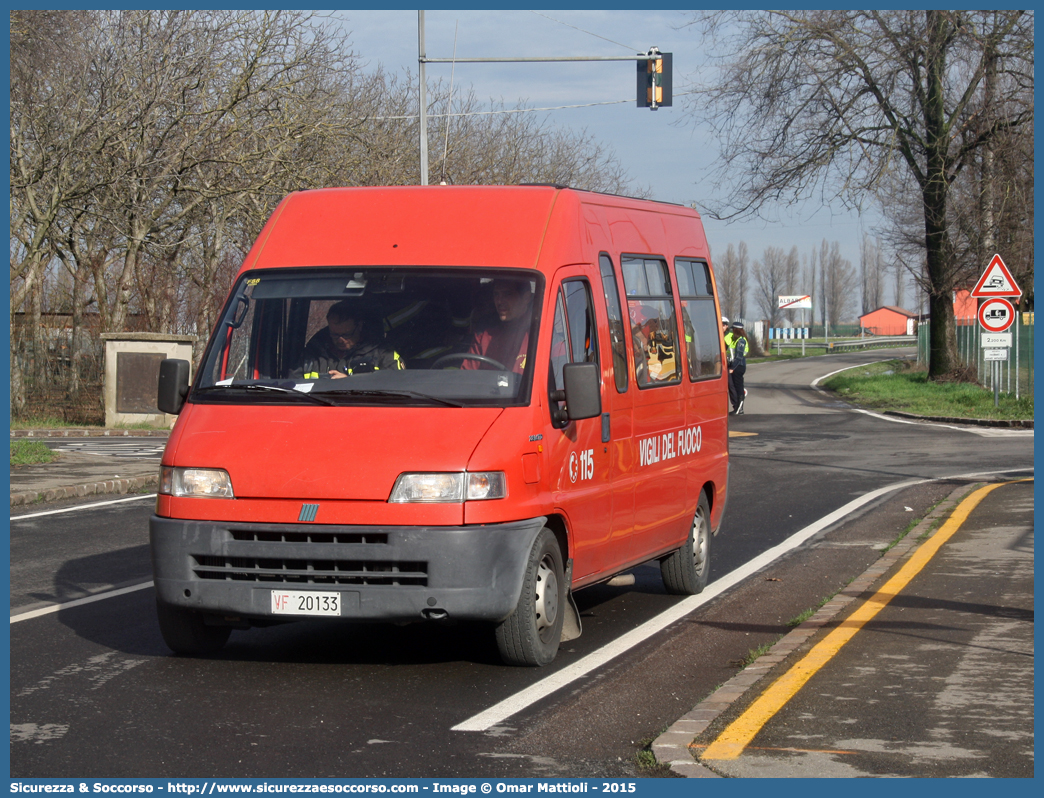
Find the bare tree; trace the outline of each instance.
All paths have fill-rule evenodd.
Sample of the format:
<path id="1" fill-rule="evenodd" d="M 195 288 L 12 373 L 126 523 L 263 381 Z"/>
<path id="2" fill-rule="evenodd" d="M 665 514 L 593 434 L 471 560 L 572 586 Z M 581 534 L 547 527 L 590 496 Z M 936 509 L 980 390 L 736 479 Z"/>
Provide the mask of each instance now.
<path id="1" fill-rule="evenodd" d="M 739 292 L 738 313 L 740 318 L 746 318 L 747 314 L 747 300 L 748 296 L 750 271 L 748 250 L 746 242 L 742 241 L 738 244 L 736 266 L 739 276 Z"/>
<path id="2" fill-rule="evenodd" d="M 782 317 L 779 307 L 778 297 L 786 293 L 791 261 L 781 248 L 769 246 L 764 250 L 762 261 L 754 261 L 753 268 L 755 283 L 755 297 L 758 308 L 771 327 L 778 327 Z"/>
<path id="3" fill-rule="evenodd" d="M 786 258 L 784 289 L 786 294 L 790 295 L 796 293 L 798 289 L 798 283 L 800 279 L 800 255 L 796 245 L 791 248 Z"/>
<path id="4" fill-rule="evenodd" d="M 720 177 L 735 186 L 721 214 L 754 213 L 767 203 L 786 197 L 808 198 L 818 185 L 825 194 L 856 206 L 875 191 L 885 177 L 902 172 L 921 197 L 923 244 L 931 311 L 930 377 L 942 377 L 957 367 L 952 292 L 962 280 L 962 266 L 951 241 L 950 186 L 982 150 L 1003 136 L 1032 123 L 1033 13 L 1025 11 L 822 11 L 798 12 L 715 12 L 697 17 L 709 39 L 726 54 L 712 84 L 699 86 L 690 99 L 692 114 L 713 124 L 724 142 Z M 994 68 L 997 79 L 988 103 L 982 101 L 987 72 Z"/>
<path id="5" fill-rule="evenodd" d="M 314 69 L 338 70 L 340 63 L 330 55 L 342 47 L 312 15 L 296 12 L 112 12 L 106 16 L 100 58 L 115 78 L 115 94 L 126 98 L 129 114 L 109 116 L 106 123 L 123 131 L 117 147 L 107 150 L 105 168 L 120 175 L 105 198 L 106 217 L 124 240 L 123 260 L 109 305 L 103 309 L 109 329 L 120 329 L 125 325 L 136 280 L 149 282 L 137 274 L 149 249 L 157 251 L 143 262 L 168 263 L 189 218 L 211 199 L 249 192 L 270 181 L 273 168 L 307 171 L 308 162 L 291 165 L 287 157 L 300 138 L 313 139 L 318 110 L 299 118 L 290 111 L 306 112 L 307 106 L 296 101 L 302 86 L 313 80 Z M 312 92 L 313 103 L 331 103 L 328 113 L 337 118 L 338 94 L 320 89 Z M 145 314 L 155 323 L 159 317 L 146 298 Z"/>
<path id="6" fill-rule="evenodd" d="M 901 262 L 895 260 L 890 270 L 892 279 L 893 305 L 900 308 L 904 308 L 905 298 L 906 271 Z"/>
<path id="7" fill-rule="evenodd" d="M 10 174 L 11 312 L 29 311 L 29 323 L 17 330 L 12 315 L 11 356 L 11 403 L 16 414 L 25 407 L 27 392 L 24 351 L 35 353 L 32 362 L 42 363 L 42 279 L 55 251 L 53 235 L 65 206 L 83 201 L 111 178 L 92 169 L 92 157 L 112 144 L 112 135 L 100 121 L 111 106 L 105 99 L 106 79 L 85 68 L 85 33 L 91 18 L 86 12 L 16 11 L 11 14 L 11 103 Z M 31 340 L 26 348 L 22 333 L 27 333 Z"/>
<path id="8" fill-rule="evenodd" d="M 723 256 L 715 261 L 715 274 L 720 306 L 723 314 L 730 319 L 738 318 L 740 276 L 739 271 L 736 251 L 733 244 L 729 243 Z"/>
<path id="9" fill-rule="evenodd" d="M 817 289 L 819 285 L 816 255 L 814 248 L 809 255 L 805 272 L 805 278 L 808 291 L 812 301 L 812 306 L 808 316 L 811 325 L 815 324 L 815 312 L 820 303 Z"/>
<path id="10" fill-rule="evenodd" d="M 884 272 L 883 261 L 880 246 L 871 241 L 868 236 L 864 235 L 860 246 L 860 281 L 862 305 L 862 313 L 866 314 L 882 306 L 884 290 Z"/>
<path id="11" fill-rule="evenodd" d="M 855 269 L 850 261 L 841 257 L 839 241 L 829 243 L 824 239 L 820 247 L 819 257 L 822 275 L 825 321 L 831 328 L 836 329 L 839 323 L 847 319 L 856 303 L 857 277 Z"/>

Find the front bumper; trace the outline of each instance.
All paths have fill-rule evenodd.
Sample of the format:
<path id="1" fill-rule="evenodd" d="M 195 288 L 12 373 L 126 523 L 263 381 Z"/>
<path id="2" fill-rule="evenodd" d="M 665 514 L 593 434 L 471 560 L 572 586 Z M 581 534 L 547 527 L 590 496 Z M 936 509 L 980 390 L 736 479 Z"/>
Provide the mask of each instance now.
<path id="1" fill-rule="evenodd" d="M 546 521 L 544 517 L 500 524 L 452 527 L 420 527 L 344 526 L 309 524 L 252 524 L 171 519 L 153 515 L 150 520 L 150 543 L 157 598 L 167 604 L 227 617 L 290 620 L 294 618 L 271 613 L 271 590 L 340 592 L 343 619 L 384 621 L 408 621 L 434 617 L 467 620 L 501 621 L 515 609 L 521 592 L 527 560 L 536 536 Z"/>

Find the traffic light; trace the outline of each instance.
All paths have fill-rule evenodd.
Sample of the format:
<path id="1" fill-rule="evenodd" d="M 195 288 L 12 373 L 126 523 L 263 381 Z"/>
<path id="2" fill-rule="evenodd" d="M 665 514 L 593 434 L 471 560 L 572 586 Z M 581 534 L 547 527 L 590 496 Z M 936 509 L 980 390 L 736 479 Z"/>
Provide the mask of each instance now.
<path id="1" fill-rule="evenodd" d="M 657 48 L 653 48 L 646 54 L 653 57 L 646 60 L 637 61 L 637 107 L 647 107 L 654 110 L 662 106 L 670 107 L 672 103 L 672 53 L 660 53 Z"/>

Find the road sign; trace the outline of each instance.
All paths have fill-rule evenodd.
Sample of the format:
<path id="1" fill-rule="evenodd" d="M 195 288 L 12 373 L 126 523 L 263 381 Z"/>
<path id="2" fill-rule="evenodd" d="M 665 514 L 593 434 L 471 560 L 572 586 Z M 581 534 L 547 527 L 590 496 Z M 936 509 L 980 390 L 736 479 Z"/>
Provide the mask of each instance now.
<path id="1" fill-rule="evenodd" d="M 1001 298 L 993 298 L 983 302 L 978 311 L 978 321 L 986 331 L 992 333 L 999 333 L 1008 329 L 1014 321 L 1014 308 L 1008 300 Z"/>
<path id="2" fill-rule="evenodd" d="M 1003 297 L 1013 297 L 1018 298 L 1022 296 L 1022 292 L 1015 282 L 1000 255 L 996 254 L 969 295 L 978 298 Z"/>
<path id="3" fill-rule="evenodd" d="M 797 295 L 793 296 L 778 296 L 778 309 L 812 309 L 812 303 L 811 296 L 807 295 Z"/>
<path id="4" fill-rule="evenodd" d="M 1008 347 L 1012 347 L 1012 333 L 1007 332 L 1003 333 L 985 333 L 981 334 L 981 346 L 985 348 Z"/>
<path id="5" fill-rule="evenodd" d="M 1009 350 L 1006 348 L 988 348 L 983 350 L 985 361 L 1004 361 L 1008 359 L 1008 354 Z"/>

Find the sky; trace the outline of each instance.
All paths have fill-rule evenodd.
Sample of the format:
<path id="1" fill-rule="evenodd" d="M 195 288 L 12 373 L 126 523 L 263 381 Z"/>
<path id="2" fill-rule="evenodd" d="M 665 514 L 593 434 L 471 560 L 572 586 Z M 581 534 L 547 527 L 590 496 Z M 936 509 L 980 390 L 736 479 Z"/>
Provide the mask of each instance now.
<path id="1" fill-rule="evenodd" d="M 695 123 L 684 95 L 685 85 L 701 67 L 699 32 L 685 25 L 688 12 L 607 10 L 551 11 L 495 10 L 426 10 L 425 15 L 425 46 L 427 58 L 570 56 L 624 56 L 647 52 L 652 46 L 673 54 L 675 105 L 653 111 L 635 107 L 635 65 L 634 61 L 606 62 L 467 64 L 427 64 L 429 83 L 441 79 L 465 90 L 473 88 L 478 99 L 493 99 L 513 108 L 520 100 L 535 108 L 611 103 L 546 112 L 553 125 L 587 131 L 611 147 L 635 184 L 651 189 L 653 199 L 697 206 L 715 196 L 709 179 L 717 156 L 717 142 L 708 126 Z M 860 242 L 864 234 L 872 235 L 880 216 L 872 210 L 859 214 L 817 203 L 769 208 L 765 214 L 773 221 L 749 220 L 730 224 L 703 217 L 713 256 L 721 256 L 729 243 L 747 242 L 751 260 L 759 259 L 767 245 L 789 250 L 796 245 L 804 258 L 825 239 L 840 243 L 842 255 L 858 268 Z M 418 65 L 418 13 L 414 10 L 344 10 L 335 13 L 343 22 L 355 53 L 366 64 L 403 75 L 408 68 L 416 77 Z M 430 153 L 438 144 L 429 140 Z"/>

